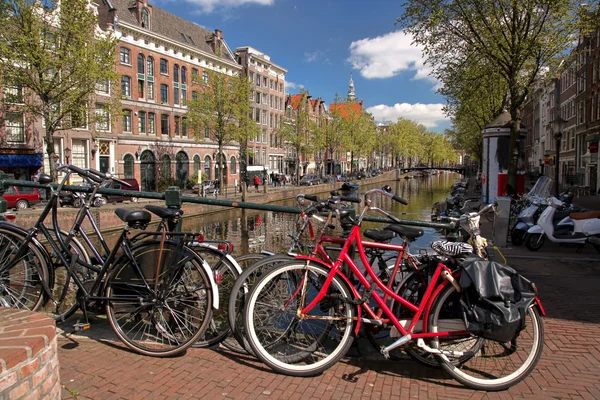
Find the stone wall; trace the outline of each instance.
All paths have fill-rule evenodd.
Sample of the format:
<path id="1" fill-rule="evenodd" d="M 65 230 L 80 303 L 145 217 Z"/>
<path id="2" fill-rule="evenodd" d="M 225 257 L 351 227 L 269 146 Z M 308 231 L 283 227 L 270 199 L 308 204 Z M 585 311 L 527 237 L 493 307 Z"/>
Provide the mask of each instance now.
<path id="1" fill-rule="evenodd" d="M 0 308 L 0 399 L 16 400 L 21 399 L 59 399 L 61 391 L 57 350 L 57 340 L 55 332 L 55 321 L 41 314 L 23 310 L 4 308 Z"/>

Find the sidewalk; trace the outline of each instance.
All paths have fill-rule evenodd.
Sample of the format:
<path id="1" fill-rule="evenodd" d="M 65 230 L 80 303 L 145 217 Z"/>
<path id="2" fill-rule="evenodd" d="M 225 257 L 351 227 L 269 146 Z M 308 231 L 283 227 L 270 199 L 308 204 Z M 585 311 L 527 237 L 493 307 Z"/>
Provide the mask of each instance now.
<path id="1" fill-rule="evenodd" d="M 530 399 L 589 399 L 600 398 L 600 382 L 597 377 L 600 366 L 600 298 L 597 294 L 600 286 L 600 263 L 567 259 L 561 260 L 544 251 L 536 253 L 547 258 L 533 259 L 509 258 L 509 263 L 535 282 L 548 315 L 545 321 L 545 346 L 543 356 L 536 369 L 526 380 L 505 392 L 495 393 L 483 393 L 464 388 L 448 377 L 443 371 L 425 367 L 409 359 L 400 361 L 355 357 L 347 357 L 320 376 L 309 378 L 294 378 L 276 374 L 248 355 L 240 355 L 220 349 L 192 349 L 180 357 L 159 359 L 141 356 L 128 351 L 114 335 L 104 317 L 99 317 L 92 321 L 92 328 L 69 339 L 59 336 L 59 355 L 64 398 L 91 399 L 144 399 L 148 398 L 265 399 L 386 399 L 390 398 L 411 399 L 523 398 Z M 361 349 L 372 352 L 367 341 L 360 339 L 358 353 Z"/>

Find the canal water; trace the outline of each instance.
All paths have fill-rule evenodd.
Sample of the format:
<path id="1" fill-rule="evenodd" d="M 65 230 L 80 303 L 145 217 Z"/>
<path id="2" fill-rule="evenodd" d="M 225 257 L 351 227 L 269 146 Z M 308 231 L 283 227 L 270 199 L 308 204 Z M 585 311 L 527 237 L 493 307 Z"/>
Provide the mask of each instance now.
<path id="1" fill-rule="evenodd" d="M 290 236 L 296 233 L 298 215 L 276 212 L 234 209 L 214 214 L 184 218 L 183 230 L 202 232 L 206 239 L 217 239 L 231 241 L 234 245 L 234 255 L 238 255 L 267 250 L 279 253 L 288 251 L 291 242 Z M 367 190 L 389 184 L 393 192 L 408 200 L 409 204 L 406 206 L 379 195 L 373 197 L 375 205 L 402 219 L 430 221 L 431 208 L 434 202 L 445 200 L 455 179 L 460 176 L 453 173 L 441 173 L 423 178 L 404 179 L 369 185 L 361 185 L 359 191 L 360 197 L 364 200 L 364 194 Z M 425 227 L 425 235 L 411 244 L 411 250 L 413 254 L 421 248 L 428 248 L 431 242 L 441 236 L 435 229 Z M 363 229 L 384 227 L 382 223 L 363 222 Z M 274 203 L 279 205 L 296 206 L 295 200 L 291 199 Z M 318 195 L 323 198 L 329 196 L 326 192 Z"/>

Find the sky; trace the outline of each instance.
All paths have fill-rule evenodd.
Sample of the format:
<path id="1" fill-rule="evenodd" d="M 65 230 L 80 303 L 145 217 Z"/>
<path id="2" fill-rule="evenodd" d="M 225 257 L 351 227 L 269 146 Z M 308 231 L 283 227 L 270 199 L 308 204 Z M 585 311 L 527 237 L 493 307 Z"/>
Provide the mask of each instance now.
<path id="1" fill-rule="evenodd" d="M 301 87 L 305 88 L 313 98 L 321 97 L 329 106 L 337 95 L 347 96 L 349 79 L 352 73 L 357 98 L 364 101 L 365 107 L 378 121 L 396 121 L 400 116 L 424 124 L 429 130 L 441 133 L 452 124 L 441 110 L 446 100 L 435 91 L 439 84 L 429 74 L 420 49 L 411 44 L 411 38 L 393 24 L 402 13 L 401 0 L 150 0 L 152 4 L 211 30 L 221 29 L 226 42 L 233 51 L 236 47 L 251 46 L 271 57 L 271 61 L 287 69 L 286 88 L 288 93 L 299 93 Z"/>

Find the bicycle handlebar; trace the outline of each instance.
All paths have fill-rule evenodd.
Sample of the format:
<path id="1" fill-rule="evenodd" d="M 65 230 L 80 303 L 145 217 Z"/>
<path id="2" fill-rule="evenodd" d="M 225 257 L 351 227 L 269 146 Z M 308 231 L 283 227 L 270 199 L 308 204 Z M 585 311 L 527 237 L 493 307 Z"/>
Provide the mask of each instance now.
<path id="1" fill-rule="evenodd" d="M 370 199 L 369 200 L 370 195 L 375 193 L 379 193 L 394 200 L 395 201 L 400 203 L 404 205 L 408 205 L 408 201 L 403 198 L 385 190 L 383 189 L 375 188 L 370 190 L 365 193 L 365 203 L 367 203 Z"/>
<path id="2" fill-rule="evenodd" d="M 131 184 L 115 177 L 109 173 L 104 173 L 100 171 L 90 168 L 81 168 L 73 165 L 67 164 L 61 164 L 57 163 L 57 170 L 63 170 L 67 169 L 72 171 L 83 177 L 91 180 L 101 185 L 105 180 L 111 180 L 120 184 L 127 187 L 132 187 Z"/>

